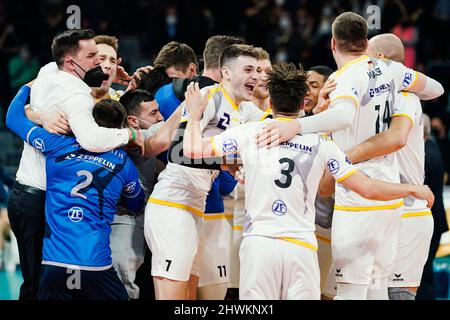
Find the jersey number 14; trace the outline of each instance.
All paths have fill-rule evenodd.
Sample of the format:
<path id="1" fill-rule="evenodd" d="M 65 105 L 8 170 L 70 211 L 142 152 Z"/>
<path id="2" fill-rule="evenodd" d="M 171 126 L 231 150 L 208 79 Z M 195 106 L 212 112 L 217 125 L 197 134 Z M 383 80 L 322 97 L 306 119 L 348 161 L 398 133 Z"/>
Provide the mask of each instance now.
<path id="1" fill-rule="evenodd" d="M 377 134 L 386 130 L 389 126 L 391 119 L 391 113 L 389 103 L 389 101 L 386 101 L 383 115 L 380 122 L 381 113 L 380 115 L 380 109 L 381 105 L 375 105 L 375 109 L 378 113 L 378 115 L 375 124 L 375 134 Z"/>

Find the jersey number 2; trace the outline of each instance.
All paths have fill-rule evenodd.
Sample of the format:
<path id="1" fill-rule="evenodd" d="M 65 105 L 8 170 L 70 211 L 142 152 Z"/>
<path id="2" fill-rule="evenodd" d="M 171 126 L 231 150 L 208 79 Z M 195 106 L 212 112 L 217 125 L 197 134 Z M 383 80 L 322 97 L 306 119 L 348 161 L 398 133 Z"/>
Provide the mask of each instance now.
<path id="1" fill-rule="evenodd" d="M 79 176 L 85 176 L 86 178 L 86 180 L 81 182 L 74 187 L 71 191 L 71 193 L 70 193 L 72 197 L 78 197 L 82 198 L 86 200 L 87 198 L 86 196 L 78 192 L 80 190 L 90 185 L 93 179 L 93 176 L 91 172 L 85 170 L 81 170 L 77 172 L 78 177 Z"/>
<path id="2" fill-rule="evenodd" d="M 226 129 L 230 124 L 231 117 L 230 116 L 228 113 L 224 113 L 223 115 L 224 116 L 220 118 L 218 123 L 217 126 L 219 128 L 223 130 L 227 130 Z"/>
<path id="3" fill-rule="evenodd" d="M 282 164 L 287 163 L 288 165 L 287 169 L 282 169 L 281 172 L 285 177 L 284 182 L 283 182 L 279 179 L 274 181 L 277 186 L 281 188 L 287 188 L 291 185 L 292 181 L 292 177 L 291 173 L 293 172 L 295 165 L 294 161 L 291 159 L 287 158 L 283 158 L 278 161 Z"/>

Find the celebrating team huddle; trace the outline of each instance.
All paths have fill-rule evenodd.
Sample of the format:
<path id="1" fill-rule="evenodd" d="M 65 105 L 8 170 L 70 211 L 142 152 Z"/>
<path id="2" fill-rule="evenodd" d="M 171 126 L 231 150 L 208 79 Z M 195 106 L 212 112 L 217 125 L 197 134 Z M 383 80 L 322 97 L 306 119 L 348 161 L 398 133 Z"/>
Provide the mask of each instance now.
<path id="1" fill-rule="evenodd" d="M 151 274 L 144 281 L 153 282 L 155 299 L 224 299 L 228 291 L 238 288 L 239 299 L 308 300 L 329 299 L 414 299 L 428 253 L 433 227 L 431 212 L 435 196 L 424 183 L 424 161 L 423 116 L 420 100 L 433 99 L 443 94 L 443 88 L 437 81 L 403 65 L 404 51 L 401 41 L 393 34 L 382 34 L 367 40 L 367 23 L 360 15 L 345 11 L 334 20 L 332 28 L 331 50 L 338 69 L 316 66 L 306 71 L 289 62 L 272 65 L 266 51 L 229 36 L 213 36 L 207 41 L 203 55 L 204 69 L 202 75 L 197 75 L 198 63 L 193 50 L 185 44 L 170 42 L 162 48 L 153 66 L 139 68 L 131 78 L 118 64 L 117 39 L 109 36 L 96 36 L 89 30 L 69 30 L 55 37 L 52 47 L 55 62 L 44 67 L 35 81 L 22 88 L 12 102 L 7 115 L 7 126 L 24 140 L 25 146 L 15 187 L 26 193 L 12 196 L 9 210 L 20 215 L 22 202 L 36 203 L 36 210 L 42 210 L 41 247 L 29 248 L 20 226 L 15 226 L 25 281 L 20 294 L 32 299 L 138 299 L 140 293 L 135 281 L 137 271 L 143 263 L 147 245 L 151 253 Z M 74 288 L 66 284 L 72 270 L 79 272 L 80 286 Z M 111 89 L 112 81 L 129 84 L 125 93 Z"/>

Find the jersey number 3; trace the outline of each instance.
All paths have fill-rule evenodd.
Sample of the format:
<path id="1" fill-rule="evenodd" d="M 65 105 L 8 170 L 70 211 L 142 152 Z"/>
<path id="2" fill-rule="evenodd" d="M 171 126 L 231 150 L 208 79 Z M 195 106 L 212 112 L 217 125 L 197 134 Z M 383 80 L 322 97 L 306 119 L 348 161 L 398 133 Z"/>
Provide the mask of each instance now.
<path id="1" fill-rule="evenodd" d="M 292 181 L 292 177 L 291 173 L 293 172 L 295 165 L 294 161 L 291 159 L 287 158 L 283 158 L 279 160 L 280 164 L 282 164 L 287 163 L 288 165 L 287 169 L 283 169 L 281 170 L 281 174 L 285 177 L 284 182 L 280 181 L 282 180 L 281 178 L 277 180 L 274 181 L 277 186 L 281 188 L 287 188 L 291 185 Z"/>

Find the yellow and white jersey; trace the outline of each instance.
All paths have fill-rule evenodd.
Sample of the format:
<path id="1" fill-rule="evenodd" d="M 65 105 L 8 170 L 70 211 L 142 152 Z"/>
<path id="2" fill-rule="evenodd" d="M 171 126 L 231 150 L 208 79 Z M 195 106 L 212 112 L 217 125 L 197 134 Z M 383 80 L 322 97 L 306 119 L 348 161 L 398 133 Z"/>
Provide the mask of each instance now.
<path id="1" fill-rule="evenodd" d="M 330 76 L 335 79 L 337 84 L 336 88 L 330 95 L 332 108 L 334 103 L 341 99 L 351 99 L 354 103 L 356 110 L 352 125 L 344 129 L 333 132 L 331 136 L 340 148 L 345 151 L 363 142 L 374 135 L 387 129 L 393 112 L 395 99 L 399 90 L 406 90 L 414 83 L 418 76 L 416 72 L 399 63 L 388 60 L 375 59 L 364 56 L 349 62 Z M 335 209 L 347 211 L 364 211 L 381 210 L 399 207 L 403 204 L 402 199 L 387 201 L 376 201 L 366 199 L 351 191 L 346 189 L 338 183 L 336 189 L 336 200 Z M 393 153 L 385 156 L 359 163 L 355 166 L 369 177 L 390 182 L 399 182 L 398 164 Z"/>
<path id="2" fill-rule="evenodd" d="M 396 153 L 398 161 L 400 173 L 402 177 L 402 182 L 417 185 L 422 185 L 424 181 L 425 152 L 424 141 L 423 114 L 420 100 L 414 93 L 402 92 L 398 94 L 395 104 L 393 117 L 407 117 L 411 122 L 413 124 L 408 137 L 407 144 Z"/>
<path id="3" fill-rule="evenodd" d="M 149 202 L 181 208 L 198 215 L 203 215 L 206 197 L 211 187 L 212 182 L 218 174 L 218 170 L 201 169 L 193 168 L 170 162 L 158 177 L 158 181 L 150 198 Z M 250 121 L 258 121 L 263 119 L 269 114 L 262 111 L 254 104 L 250 102 L 243 102 L 238 106 L 235 104 L 221 84 L 201 88 L 201 93 L 209 95 L 209 101 L 200 124 L 204 137 L 207 137 L 219 134 L 231 127 Z M 183 106 L 181 123 L 187 122 L 189 114 L 184 101 Z"/>
<path id="4" fill-rule="evenodd" d="M 406 145 L 396 152 L 400 173 L 400 179 L 402 183 L 421 185 L 424 183 L 425 169 L 425 156 L 423 118 L 423 114 L 420 100 L 415 94 L 407 92 L 402 92 L 398 94 L 395 104 L 393 117 L 406 117 L 411 121 L 412 125 Z M 418 211 L 418 213 L 429 212 L 426 201 L 409 197 L 405 199 L 404 208 L 408 211 Z"/>
<path id="5" fill-rule="evenodd" d="M 245 200 L 246 220 L 244 226 L 244 236 L 256 235 L 281 238 L 285 240 L 304 238 L 305 234 L 313 235 L 311 241 L 315 242 L 314 232 L 315 228 L 315 210 L 314 203 L 319 183 L 327 168 L 337 181 L 341 181 L 357 171 L 352 165 L 347 162 L 345 155 L 333 141 L 324 138 L 316 134 L 300 135 L 272 149 L 260 148 L 255 144 L 255 136 L 258 130 L 274 120 L 266 119 L 265 121 L 246 124 L 229 129 L 218 136 L 212 138 L 212 143 L 218 154 L 239 153 L 242 159 L 245 173 Z"/>

